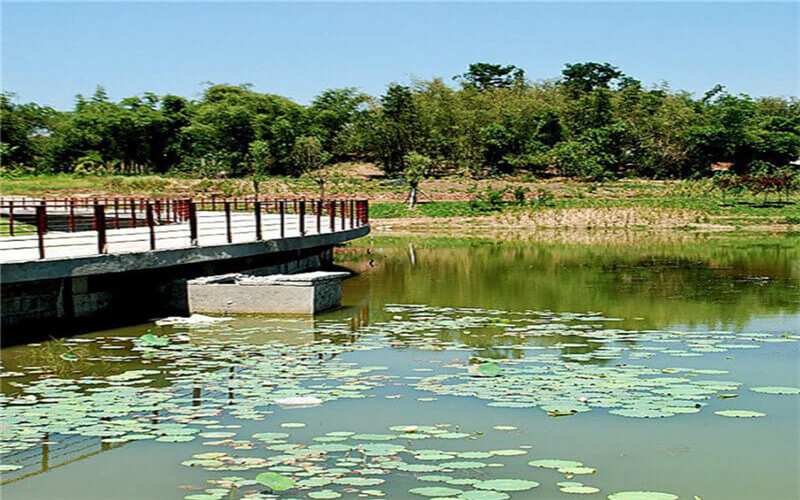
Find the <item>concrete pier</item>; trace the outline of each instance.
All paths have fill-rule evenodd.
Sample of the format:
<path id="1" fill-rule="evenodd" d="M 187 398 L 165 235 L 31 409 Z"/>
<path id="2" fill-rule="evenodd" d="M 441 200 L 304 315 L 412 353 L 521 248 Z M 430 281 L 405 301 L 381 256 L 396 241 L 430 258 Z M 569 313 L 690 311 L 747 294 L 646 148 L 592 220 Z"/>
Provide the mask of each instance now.
<path id="1" fill-rule="evenodd" d="M 352 274 L 345 272 L 335 272 L 315 271 L 296 274 L 281 274 L 266 276 L 250 276 L 237 274 L 199 278 L 188 281 L 187 286 L 189 309 L 191 313 L 213 313 L 232 314 L 236 313 L 310 315 L 338 307 L 341 303 L 342 292 L 340 282 Z"/>

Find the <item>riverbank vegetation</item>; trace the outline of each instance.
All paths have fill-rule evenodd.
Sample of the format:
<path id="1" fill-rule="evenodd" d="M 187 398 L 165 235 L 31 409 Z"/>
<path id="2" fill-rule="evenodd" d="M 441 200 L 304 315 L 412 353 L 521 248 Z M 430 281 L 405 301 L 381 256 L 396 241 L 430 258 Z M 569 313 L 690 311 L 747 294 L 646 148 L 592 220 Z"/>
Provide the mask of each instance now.
<path id="1" fill-rule="evenodd" d="M 559 176 L 598 182 L 629 177 L 664 179 L 709 177 L 717 168 L 738 175 L 790 175 L 789 163 L 800 157 L 800 103 L 796 98 L 732 96 L 720 84 L 699 97 L 662 84 L 648 87 L 610 64 L 590 63 L 567 64 L 559 78 L 533 81 L 520 68 L 483 63 L 471 64 L 467 72 L 452 79 L 416 80 L 407 85 L 390 83 L 382 96 L 370 96 L 351 88 L 325 90 L 306 107 L 281 96 L 256 92 L 251 85 L 208 84 L 199 99 L 149 93 L 112 101 L 101 86 L 89 97 L 77 96 L 73 111 L 60 111 L 33 103 L 18 103 L 11 94 L 3 94 L 0 104 L 3 125 L 2 158 L 4 173 L 145 174 L 177 174 L 203 178 L 298 176 L 319 163 L 368 162 L 378 165 L 389 176 L 417 178 L 455 175 L 476 180 L 511 174 L 540 178 Z"/>

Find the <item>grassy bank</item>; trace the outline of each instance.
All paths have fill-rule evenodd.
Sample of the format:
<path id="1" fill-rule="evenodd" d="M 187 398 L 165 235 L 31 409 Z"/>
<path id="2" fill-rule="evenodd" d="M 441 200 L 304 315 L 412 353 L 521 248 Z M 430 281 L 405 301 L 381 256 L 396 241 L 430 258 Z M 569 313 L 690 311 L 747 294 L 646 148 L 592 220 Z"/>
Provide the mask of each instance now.
<path id="1" fill-rule="evenodd" d="M 398 227 L 447 222 L 451 225 L 522 227 L 574 227 L 583 228 L 606 227 L 642 228 L 654 227 L 757 228 L 779 231 L 796 228 L 800 223 L 800 194 L 779 201 L 775 194 L 766 200 L 761 196 L 723 197 L 710 180 L 690 181 L 659 181 L 634 179 L 592 183 L 555 179 L 502 178 L 477 181 L 460 178 L 448 178 L 425 181 L 422 185 L 421 204 L 410 210 L 404 201 L 407 189 L 402 183 L 388 180 L 373 166 L 347 164 L 332 170 L 325 196 L 367 198 L 371 203 L 371 217 L 378 222 Z M 201 197 L 226 197 L 252 195 L 252 185 L 248 180 L 218 179 L 213 180 L 167 176 L 100 176 L 50 175 L 3 179 L 2 194 L 38 197 L 88 196 Z M 319 191 L 312 179 L 275 177 L 260 184 L 261 195 L 269 197 L 319 197 Z M 514 200 L 514 191 L 524 194 L 524 201 Z"/>

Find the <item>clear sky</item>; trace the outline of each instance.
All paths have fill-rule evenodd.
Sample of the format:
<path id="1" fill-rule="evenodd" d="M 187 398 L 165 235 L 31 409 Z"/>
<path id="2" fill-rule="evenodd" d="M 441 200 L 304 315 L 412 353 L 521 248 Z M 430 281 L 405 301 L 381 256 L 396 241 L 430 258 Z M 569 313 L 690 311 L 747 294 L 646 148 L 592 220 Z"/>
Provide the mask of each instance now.
<path id="1" fill-rule="evenodd" d="M 448 78 L 465 71 L 469 63 L 480 61 L 518 65 L 533 79 L 557 77 L 565 62 L 608 61 L 648 84 L 667 80 L 673 88 L 702 93 L 720 82 L 737 94 L 798 96 L 798 77 L 800 7 L 795 3 L 271 3 L 13 3 L 4 1 L 2 5 L 2 89 L 17 93 L 21 99 L 69 110 L 77 93 L 91 94 L 98 83 L 105 86 L 113 100 L 147 91 L 198 97 L 202 82 L 252 83 L 258 91 L 278 93 L 305 104 L 325 88 L 353 86 L 374 95 L 382 93 L 387 83 L 439 76 Z"/>

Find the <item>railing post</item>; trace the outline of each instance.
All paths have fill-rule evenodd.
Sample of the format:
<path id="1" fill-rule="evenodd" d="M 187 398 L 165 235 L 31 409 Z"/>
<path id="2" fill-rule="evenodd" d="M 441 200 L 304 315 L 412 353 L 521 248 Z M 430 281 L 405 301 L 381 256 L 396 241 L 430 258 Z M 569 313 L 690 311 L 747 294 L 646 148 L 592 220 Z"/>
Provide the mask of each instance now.
<path id="1" fill-rule="evenodd" d="M 336 205 L 335 201 L 329 201 L 328 203 L 329 219 L 330 231 L 332 234 L 335 230 Z"/>
<path id="2" fill-rule="evenodd" d="M 135 199 L 132 198 L 130 201 L 131 207 L 131 227 L 136 227 L 136 203 Z"/>
<path id="3" fill-rule="evenodd" d="M 264 238 L 262 237 L 261 214 L 261 202 L 255 200 L 254 205 L 255 218 L 256 230 L 256 241 L 260 241 Z"/>
<path id="4" fill-rule="evenodd" d="M 301 236 L 305 236 L 305 213 L 306 209 L 305 200 L 300 200 L 299 203 L 298 215 L 299 217 L 299 231 Z"/>
<path id="5" fill-rule="evenodd" d="M 194 201 L 188 201 L 188 211 L 190 231 L 190 242 L 191 246 L 198 246 L 198 229 L 197 220 L 196 205 Z"/>
<path id="6" fill-rule="evenodd" d="M 317 234 L 321 234 L 321 222 L 322 204 L 323 204 L 322 200 L 318 200 L 316 203 L 316 230 Z"/>
<path id="7" fill-rule="evenodd" d="M 352 230 L 355 226 L 354 227 L 355 213 L 355 200 L 350 200 L 349 205 L 350 203 L 350 227 Z"/>
<path id="8" fill-rule="evenodd" d="M 103 254 L 107 254 L 107 240 L 106 229 L 105 206 L 98 204 L 94 204 L 94 211 L 95 227 L 98 233 L 98 253 Z"/>
<path id="9" fill-rule="evenodd" d="M 154 251 L 156 247 L 155 234 L 155 224 L 153 210 L 153 206 L 151 202 L 147 202 L 146 209 L 146 216 L 147 224 L 149 229 L 150 241 L 150 249 Z"/>
<path id="10" fill-rule="evenodd" d="M 343 232 L 346 228 L 346 203 L 348 203 L 344 200 L 340 200 L 340 211 L 341 229 Z"/>
<path id="11" fill-rule="evenodd" d="M 114 205 L 115 223 L 114 225 L 115 229 L 119 229 L 119 199 L 115 197 L 114 201 Z"/>
<path id="12" fill-rule="evenodd" d="M 285 201 L 278 201 L 278 206 L 280 225 L 280 237 L 282 240 L 285 236 Z"/>
<path id="13" fill-rule="evenodd" d="M 226 224 L 226 228 L 227 242 L 230 243 L 232 242 L 231 214 L 231 207 L 230 202 L 226 200 L 224 203 L 225 218 Z"/>
<path id="14" fill-rule="evenodd" d="M 14 236 L 14 219 L 13 214 L 14 216 L 14 211 L 13 200 L 8 202 L 9 204 L 9 214 L 8 218 L 9 224 L 9 234 L 10 236 Z"/>
<path id="15" fill-rule="evenodd" d="M 45 258 L 44 238 L 44 234 L 46 231 L 46 208 L 42 205 L 36 207 L 37 229 L 39 256 L 40 260 Z"/>

